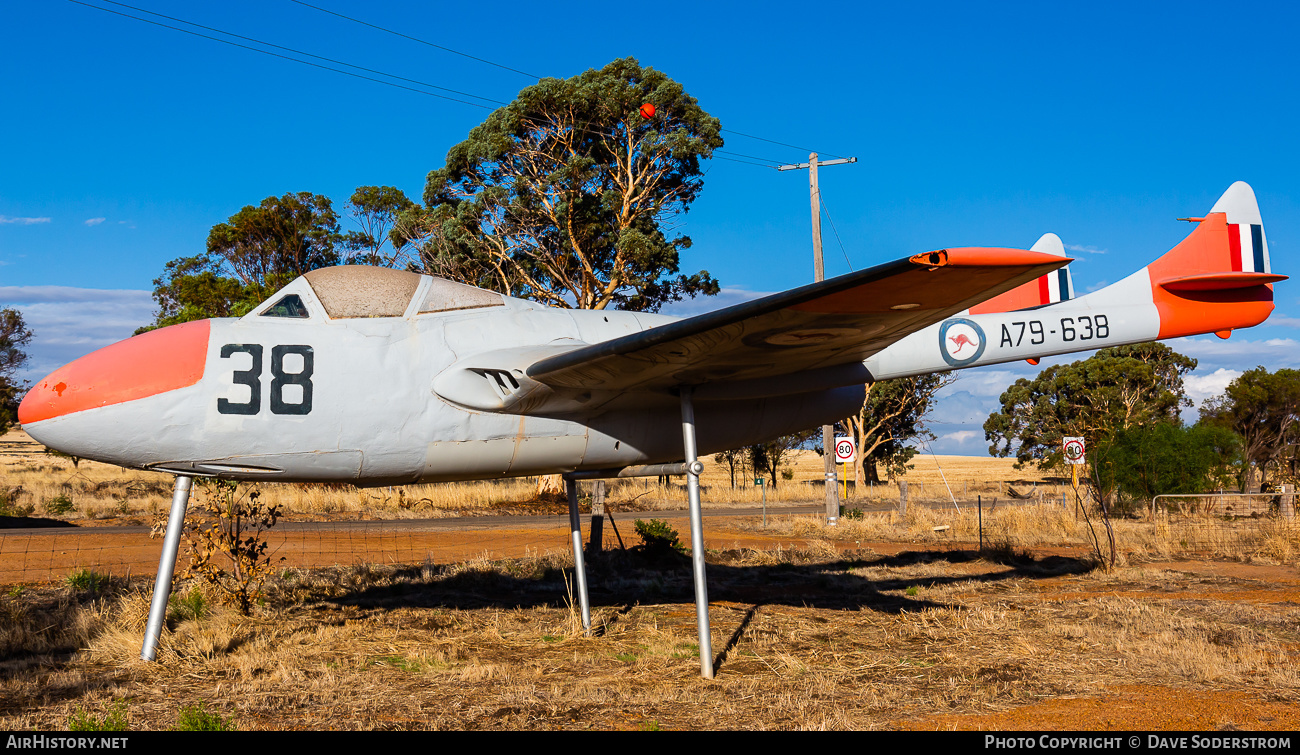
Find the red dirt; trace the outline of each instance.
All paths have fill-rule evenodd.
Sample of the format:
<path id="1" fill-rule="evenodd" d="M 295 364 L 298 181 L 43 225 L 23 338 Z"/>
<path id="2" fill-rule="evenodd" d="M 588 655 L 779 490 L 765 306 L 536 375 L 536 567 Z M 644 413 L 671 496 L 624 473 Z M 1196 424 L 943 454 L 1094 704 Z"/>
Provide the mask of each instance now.
<path id="1" fill-rule="evenodd" d="M 1223 730 L 1294 731 L 1300 729 L 1300 709 L 1291 702 L 1275 702 L 1232 690 L 1195 690 L 1133 685 L 1108 688 L 1101 696 L 1084 698 L 1053 698 L 1037 704 L 984 715 L 960 715 L 930 716 L 904 723 L 902 728 L 910 730 L 947 730 L 1120 731 L 1219 731 Z"/>

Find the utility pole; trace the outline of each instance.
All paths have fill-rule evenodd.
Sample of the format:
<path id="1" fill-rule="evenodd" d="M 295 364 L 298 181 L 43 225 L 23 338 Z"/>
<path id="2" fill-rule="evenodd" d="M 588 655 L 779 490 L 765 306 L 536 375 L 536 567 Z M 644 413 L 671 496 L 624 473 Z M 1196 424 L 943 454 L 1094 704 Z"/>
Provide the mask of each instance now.
<path id="1" fill-rule="evenodd" d="M 857 163 L 857 157 L 845 158 L 819 162 L 817 153 L 810 154 L 808 163 L 778 166 L 779 171 L 803 169 L 809 170 L 815 281 L 820 282 L 824 280 L 824 270 L 820 218 L 820 196 L 818 184 L 818 167 L 842 164 Z M 840 503 L 834 457 L 834 428 L 830 425 L 823 425 L 822 429 L 827 525 L 837 526 Z"/>

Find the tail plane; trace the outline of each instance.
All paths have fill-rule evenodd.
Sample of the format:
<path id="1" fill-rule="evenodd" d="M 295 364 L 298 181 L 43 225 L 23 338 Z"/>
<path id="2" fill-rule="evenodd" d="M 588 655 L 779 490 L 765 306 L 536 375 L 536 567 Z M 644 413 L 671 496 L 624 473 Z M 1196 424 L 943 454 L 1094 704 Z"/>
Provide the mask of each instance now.
<path id="1" fill-rule="evenodd" d="M 969 310 L 970 314 L 979 314 L 1011 311 L 1036 307 L 1067 301 L 1074 298 L 1072 279 L 1067 265 L 1007 292 L 987 300 Z M 1062 241 L 1055 233 L 1046 233 L 1029 250 L 1063 258 L 1067 257 Z"/>
<path id="2" fill-rule="evenodd" d="M 1245 182 L 1234 182 L 1204 217 L 1181 218 L 1197 224 L 1183 241 L 1142 269 L 1116 283 L 1083 296 L 1076 296 L 1067 265 L 980 303 L 949 320 L 913 334 L 864 362 L 874 379 L 884 379 L 1026 359 L 1034 363 L 1041 357 L 1111 346 L 1211 333 L 1227 339 L 1234 330 L 1262 324 L 1273 311 L 1273 285 L 1288 278 L 1274 272 L 1255 193 Z M 1066 257 L 1062 241 L 1050 232 L 1038 240 L 1032 251 Z M 976 348 L 954 353 L 943 336 L 956 326 Z"/>

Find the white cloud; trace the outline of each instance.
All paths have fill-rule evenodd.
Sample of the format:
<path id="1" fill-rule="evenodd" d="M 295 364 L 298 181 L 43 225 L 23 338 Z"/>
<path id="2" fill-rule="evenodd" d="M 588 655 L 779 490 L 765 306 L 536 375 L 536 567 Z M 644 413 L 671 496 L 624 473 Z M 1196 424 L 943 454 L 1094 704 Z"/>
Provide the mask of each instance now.
<path id="1" fill-rule="evenodd" d="M 1184 387 L 1189 397 L 1198 405 L 1207 398 L 1211 398 L 1222 394 L 1230 383 L 1242 374 L 1243 371 L 1220 368 L 1211 373 L 1200 375 L 1194 373 L 1187 375 L 1184 379 Z"/>
<path id="2" fill-rule="evenodd" d="M 1173 339 L 1166 342 L 1174 350 L 1198 360 L 1198 369 L 1203 371 L 1221 368 L 1244 370 L 1262 366 L 1270 370 L 1282 368 L 1300 369 L 1300 341 L 1289 338 L 1276 338 L 1261 340 L 1249 340 L 1235 335 L 1227 341 L 1213 337 L 1193 337 Z"/>
<path id="3" fill-rule="evenodd" d="M 15 217 L 0 215 L 0 224 L 9 224 L 28 225 L 46 223 L 52 222 L 50 217 Z"/>
<path id="4" fill-rule="evenodd" d="M 29 360 L 20 378 L 34 381 L 63 365 L 95 350 L 131 336 L 135 329 L 152 321 L 155 304 L 149 291 L 87 289 L 56 286 L 0 286 L 0 304 L 21 310 L 27 326 L 33 331 L 33 338 L 28 350 Z"/>
<path id="5" fill-rule="evenodd" d="M 94 218 L 91 218 L 84 221 L 85 225 L 90 226 L 94 226 L 99 224 L 105 222 L 106 218 L 102 217 L 98 217 Z"/>
<path id="6" fill-rule="evenodd" d="M 717 296 L 702 296 L 671 303 L 662 308 L 660 313 L 680 317 L 688 317 L 709 312 L 767 296 L 774 292 L 758 292 L 736 287 L 724 287 Z"/>
<path id="7" fill-rule="evenodd" d="M 1108 250 L 1096 248 L 1097 247 L 1069 244 L 1065 244 L 1064 248 L 1069 251 L 1085 253 L 1089 254 L 1102 255 L 1106 254 Z"/>
<path id="8" fill-rule="evenodd" d="M 910 444 L 924 454 L 988 456 L 988 444 L 984 436 L 981 424 L 936 425 L 931 427 L 937 439 L 926 444 Z"/>

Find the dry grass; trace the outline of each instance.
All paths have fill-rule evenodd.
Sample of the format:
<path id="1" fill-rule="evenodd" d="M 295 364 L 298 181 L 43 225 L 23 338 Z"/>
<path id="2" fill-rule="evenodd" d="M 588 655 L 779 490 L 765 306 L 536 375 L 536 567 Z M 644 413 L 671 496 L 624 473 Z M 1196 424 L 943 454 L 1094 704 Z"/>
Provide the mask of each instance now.
<path id="1" fill-rule="evenodd" d="M 786 517 L 764 531 L 811 540 L 806 547 L 712 552 L 709 569 L 713 646 L 721 661 L 716 681 L 699 678 L 689 566 L 675 554 L 656 561 L 621 552 L 592 560 L 590 577 L 597 637 L 584 636 L 571 597 L 572 559 L 561 551 L 512 560 L 282 571 L 247 618 L 190 584 L 178 585 L 156 665 L 137 659 L 149 600 L 143 582 L 113 581 L 88 591 L 67 584 L 15 586 L 0 596 L 0 728 L 58 730 L 77 712 L 99 717 L 123 705 L 132 729 L 170 729 L 182 708 L 200 703 L 244 729 L 701 729 L 869 729 L 923 726 L 938 715 L 985 716 L 1046 702 L 1095 697 L 1121 685 L 1144 684 L 1163 689 L 1170 710 L 1192 695 L 1227 690 L 1280 704 L 1244 723 L 1244 728 L 1299 728 L 1300 599 L 1296 587 L 1229 577 L 1203 578 L 1156 569 L 1149 562 L 1200 553 L 1262 563 L 1294 563 L 1300 548 L 1296 529 L 1273 521 L 1231 529 L 1191 521 L 1115 522 L 1123 558 L 1115 571 L 1094 570 L 1088 527 L 1059 505 L 1009 506 L 1005 502 L 984 509 L 985 554 L 972 550 L 980 526 L 974 508 L 909 506 L 908 514 L 867 513 L 828 529 L 819 517 Z M 276 485 L 262 490 L 300 516 L 431 516 L 530 509 L 531 481 L 360 490 Z M 21 450 L 3 457 L 3 490 L 23 489 L 16 502 L 37 509 L 49 498 L 70 494 L 80 516 L 141 516 L 166 507 L 170 491 L 131 492 L 162 479 L 84 462 L 79 466 Z M 618 509 L 682 508 L 684 493 L 634 480 L 614 487 L 609 497 Z M 733 493 L 716 464 L 705 475 L 715 505 L 748 505 L 761 491 Z M 981 481 L 968 469 L 967 493 L 1017 479 L 992 460 Z M 1124 728 L 1101 714 L 1067 720 L 1063 728 Z M 882 557 L 869 549 L 879 541 L 910 542 L 914 551 Z M 795 480 L 820 476 L 820 457 L 797 459 Z M 1213 727 L 1221 722 L 1180 718 L 1176 728 Z M 940 458 L 952 486 L 962 462 Z M 769 497 L 800 490 L 791 483 Z"/>
<path id="2" fill-rule="evenodd" d="M 169 508 L 172 480 L 171 475 L 133 471 L 91 461 L 78 462 L 49 454 L 19 429 L 0 437 L 0 489 L 12 513 L 94 524 L 146 524 Z M 265 504 L 279 506 L 290 519 L 429 518 L 472 515 L 557 513 L 564 505 L 559 501 L 537 501 L 535 477 L 491 481 L 433 484 L 360 489 L 347 485 L 260 484 Z M 1012 460 L 940 456 L 920 455 L 908 476 L 910 500 L 946 500 L 950 492 L 959 501 L 973 501 L 978 494 L 988 499 L 1010 500 L 1008 491 L 1036 498 L 1059 499 L 1063 488 L 1049 484 L 1036 472 L 1014 470 Z M 780 479 L 776 487 L 754 487 L 752 477 L 739 473 L 733 490 L 728 467 L 707 456 L 702 480 L 702 501 L 710 508 L 748 507 L 765 501 L 774 506 L 822 501 L 823 459 L 813 451 L 796 452 L 786 468 L 792 479 Z M 608 481 L 607 501 L 622 512 L 684 509 L 688 499 L 684 484 L 658 485 L 655 479 Z M 850 506 L 898 501 L 899 490 L 892 482 L 852 491 Z M 944 486 L 940 468 L 949 482 Z"/>
<path id="3" fill-rule="evenodd" d="M 1092 695 L 1116 684 L 1143 684 L 1188 691 L 1229 688 L 1291 704 L 1299 701 L 1297 609 L 1286 593 L 1259 603 L 1217 601 L 1236 586 L 1130 567 L 1106 574 L 1071 559 L 985 559 L 971 553 L 920 552 L 847 558 L 825 543 L 802 551 L 737 551 L 711 555 L 710 574 L 714 647 L 722 659 L 716 681 L 699 679 L 687 562 L 648 562 L 619 553 L 591 566 L 597 637 L 585 637 L 565 596 L 568 557 L 557 555 L 497 562 L 289 571 L 280 576 L 266 603 L 247 618 L 210 600 L 201 612 L 175 606 L 157 665 L 137 660 L 148 597 L 136 586 L 115 585 L 111 595 L 77 601 L 61 587 L 5 601 L 6 609 L 37 614 L 39 605 L 66 605 L 62 616 L 82 628 L 44 646 L 6 653 L 8 671 L 0 680 L 0 728 L 60 729 L 75 711 L 105 712 L 124 699 L 132 729 L 173 727 L 180 707 L 201 703 L 245 729 L 636 729 L 641 728 L 868 729 L 907 726 L 934 714 L 984 714 L 1051 699 Z M 1161 600 L 1122 597 L 1155 586 Z M 183 585 L 177 594 L 193 605 L 193 588 Z M 1293 728 L 1296 716 L 1265 728 Z M 1076 728 L 1106 726 L 1082 718 Z"/>

